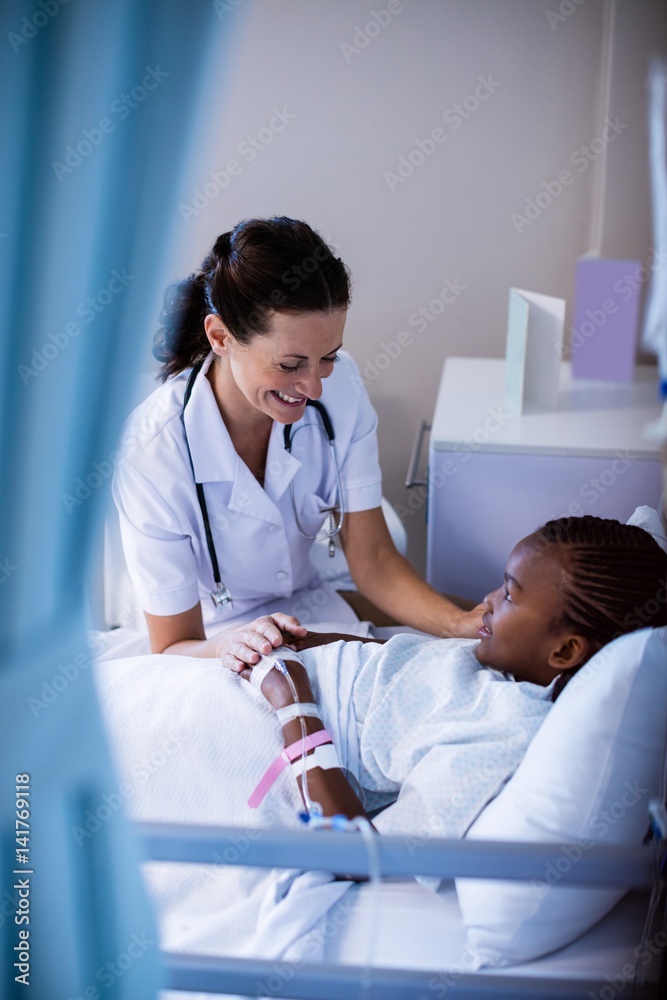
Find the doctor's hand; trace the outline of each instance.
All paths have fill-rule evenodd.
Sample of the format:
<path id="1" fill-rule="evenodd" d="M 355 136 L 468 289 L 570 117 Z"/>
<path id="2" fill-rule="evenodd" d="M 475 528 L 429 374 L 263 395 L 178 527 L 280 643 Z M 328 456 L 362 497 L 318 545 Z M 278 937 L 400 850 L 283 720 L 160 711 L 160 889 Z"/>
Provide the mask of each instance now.
<path id="1" fill-rule="evenodd" d="M 458 638 L 479 638 L 478 632 L 482 625 L 482 615 L 484 614 L 485 608 L 483 604 L 479 604 L 468 612 L 461 612 L 461 615 L 452 627 L 453 635 Z"/>
<path id="2" fill-rule="evenodd" d="M 234 626 L 221 632 L 215 637 L 217 642 L 216 652 L 223 666 L 228 667 L 238 673 L 258 662 L 261 656 L 269 654 L 271 650 L 284 644 L 290 646 L 292 637 L 301 638 L 307 634 L 307 630 L 295 617 L 281 613 L 260 617 L 244 625 Z"/>

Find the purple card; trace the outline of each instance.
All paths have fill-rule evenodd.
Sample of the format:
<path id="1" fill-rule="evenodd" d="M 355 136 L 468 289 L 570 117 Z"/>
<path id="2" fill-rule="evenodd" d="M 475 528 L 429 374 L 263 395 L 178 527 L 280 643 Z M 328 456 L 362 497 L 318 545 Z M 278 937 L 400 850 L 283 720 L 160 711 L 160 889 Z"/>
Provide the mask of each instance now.
<path id="1" fill-rule="evenodd" d="M 571 348 L 573 377 L 618 382 L 629 382 L 633 380 L 638 323 L 642 268 L 639 261 L 592 258 L 581 258 L 577 264 L 573 323 L 566 337 L 566 344 Z"/>

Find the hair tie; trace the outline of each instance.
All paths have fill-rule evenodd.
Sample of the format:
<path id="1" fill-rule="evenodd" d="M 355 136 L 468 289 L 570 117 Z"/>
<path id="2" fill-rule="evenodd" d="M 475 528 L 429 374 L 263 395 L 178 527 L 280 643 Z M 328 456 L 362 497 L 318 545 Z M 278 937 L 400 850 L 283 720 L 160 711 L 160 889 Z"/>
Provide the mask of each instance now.
<path id="1" fill-rule="evenodd" d="M 229 256 L 232 251 L 231 241 L 232 235 L 232 230 L 219 236 L 214 246 L 214 253 L 218 259 Z"/>

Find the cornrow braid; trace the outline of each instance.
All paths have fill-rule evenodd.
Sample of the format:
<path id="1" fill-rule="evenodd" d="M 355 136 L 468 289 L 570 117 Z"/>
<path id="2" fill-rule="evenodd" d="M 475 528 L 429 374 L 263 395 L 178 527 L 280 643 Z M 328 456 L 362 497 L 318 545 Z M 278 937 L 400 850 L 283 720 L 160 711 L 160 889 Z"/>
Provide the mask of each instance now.
<path id="1" fill-rule="evenodd" d="M 587 516 L 552 519 L 535 532 L 534 541 L 539 546 L 563 546 L 564 579 L 562 584 L 564 604 L 558 625 L 565 625 L 590 640 L 593 653 L 620 635 L 645 627 L 656 627 L 667 624 L 667 555 L 648 532 L 638 526 L 623 524 L 617 520 Z M 554 701 L 580 666 L 561 673 L 554 689 Z"/>

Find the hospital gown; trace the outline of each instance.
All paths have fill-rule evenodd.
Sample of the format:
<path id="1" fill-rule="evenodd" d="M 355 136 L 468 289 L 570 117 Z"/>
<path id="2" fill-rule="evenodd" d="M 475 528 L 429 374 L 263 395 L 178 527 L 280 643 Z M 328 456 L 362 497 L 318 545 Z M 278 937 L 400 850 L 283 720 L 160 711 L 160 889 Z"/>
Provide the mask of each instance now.
<path id="1" fill-rule="evenodd" d="M 365 791 L 367 811 L 377 811 L 373 822 L 381 833 L 418 837 L 462 837 L 481 810 L 510 778 L 550 708 L 552 688 L 514 680 L 509 675 L 481 666 L 475 655 L 477 640 L 454 639 L 438 640 L 398 634 L 383 645 L 372 643 L 342 642 L 305 651 L 302 655 L 320 700 L 326 724 L 335 730 L 334 740 L 347 766 L 355 773 Z"/>

